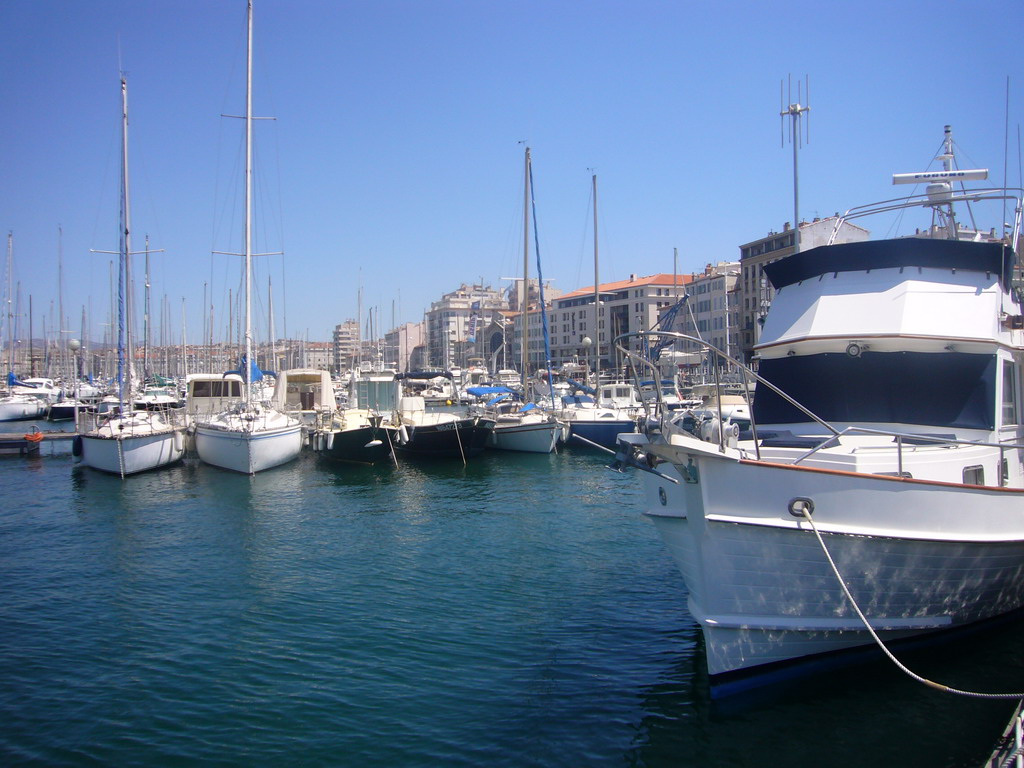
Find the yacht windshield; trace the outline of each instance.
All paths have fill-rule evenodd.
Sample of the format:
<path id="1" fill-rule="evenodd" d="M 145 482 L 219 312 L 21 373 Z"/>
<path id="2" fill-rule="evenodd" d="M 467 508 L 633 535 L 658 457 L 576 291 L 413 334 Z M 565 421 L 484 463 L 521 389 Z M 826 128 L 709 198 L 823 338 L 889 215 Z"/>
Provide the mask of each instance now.
<path id="1" fill-rule="evenodd" d="M 995 356 L 949 352 L 937 353 L 876 353 L 865 351 L 856 357 L 840 353 L 765 359 L 760 362 L 758 373 L 825 421 L 843 423 L 889 423 L 984 429 L 990 430 L 995 428 Z M 766 387 L 758 385 L 753 405 L 754 420 L 759 424 L 801 423 L 810 420 L 807 416 Z"/>

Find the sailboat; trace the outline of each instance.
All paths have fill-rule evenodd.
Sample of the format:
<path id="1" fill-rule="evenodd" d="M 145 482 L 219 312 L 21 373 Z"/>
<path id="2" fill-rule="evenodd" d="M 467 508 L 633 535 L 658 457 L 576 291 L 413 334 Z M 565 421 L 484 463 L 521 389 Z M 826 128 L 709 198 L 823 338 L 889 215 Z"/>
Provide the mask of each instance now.
<path id="1" fill-rule="evenodd" d="M 24 382 L 19 382 L 14 373 L 14 315 L 12 308 L 13 240 L 13 235 L 9 232 L 7 252 L 7 309 L 6 313 L 8 344 L 8 369 L 6 393 L 0 396 L 0 421 L 8 421 L 37 418 L 46 414 L 47 405 L 45 401 L 31 395 L 16 392 L 14 388 L 19 385 L 24 386 Z"/>
<path id="2" fill-rule="evenodd" d="M 491 388 L 485 392 L 478 390 L 482 394 L 499 394 L 493 401 L 495 426 L 488 442 L 489 447 L 502 450 L 537 453 L 550 453 L 554 451 L 564 429 L 563 425 L 550 413 L 537 407 L 534 403 L 513 403 L 511 397 L 499 403 L 502 388 Z M 524 207 L 524 253 L 523 298 L 521 306 L 522 338 L 522 360 L 521 379 L 523 396 L 529 396 L 528 375 L 529 321 L 528 305 L 529 285 L 529 224 L 532 199 L 532 169 L 530 147 L 525 150 Z M 538 275 L 541 292 L 540 312 L 546 312 L 543 299 L 543 283 L 540 279 L 538 257 Z"/>
<path id="3" fill-rule="evenodd" d="M 184 451 L 184 414 L 182 410 L 168 410 L 160 413 L 131 411 L 132 367 L 126 359 L 126 350 L 132 350 L 130 299 L 130 275 L 131 237 L 128 159 L 128 123 L 126 78 L 121 77 L 122 112 L 122 189 L 119 264 L 118 336 L 118 410 L 105 414 L 81 413 L 78 426 L 79 434 L 72 449 L 86 466 L 123 477 L 170 464 L 182 458 Z"/>
<path id="4" fill-rule="evenodd" d="M 599 372 L 601 367 L 600 318 L 600 289 L 598 263 L 597 178 L 595 173 L 592 177 L 594 208 L 594 302 L 593 343 L 595 347 L 594 387 L 577 387 L 583 394 L 576 393 L 563 397 L 560 416 L 567 425 L 565 441 L 577 447 L 599 447 L 611 448 L 616 446 L 617 434 L 635 432 L 637 428 L 636 420 L 642 413 L 642 404 L 632 384 L 621 382 L 601 383 Z"/>
<path id="5" fill-rule="evenodd" d="M 249 0 L 247 14 L 248 33 L 247 44 L 246 134 L 244 263 L 245 303 L 245 356 L 241 366 L 244 399 L 223 410 L 197 420 L 195 438 L 196 449 L 203 462 L 226 469 L 251 474 L 286 463 L 298 457 L 302 443 L 302 426 L 300 421 L 266 403 L 256 402 L 253 383 L 263 377 L 253 358 L 251 306 L 252 257 L 252 82 L 252 4 Z"/>

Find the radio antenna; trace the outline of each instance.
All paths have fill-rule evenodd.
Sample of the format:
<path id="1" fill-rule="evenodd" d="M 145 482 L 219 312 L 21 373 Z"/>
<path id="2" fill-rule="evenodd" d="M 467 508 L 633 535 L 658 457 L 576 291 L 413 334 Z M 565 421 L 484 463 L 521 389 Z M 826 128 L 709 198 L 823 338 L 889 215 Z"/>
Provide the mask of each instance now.
<path id="1" fill-rule="evenodd" d="M 803 90 L 807 100 L 807 104 L 801 104 L 801 84 L 798 80 L 798 90 L 796 102 L 792 97 L 792 78 L 790 74 L 788 85 L 789 104 L 787 108 L 782 97 L 782 84 L 780 80 L 780 128 L 784 136 L 785 119 L 788 115 L 791 119 L 789 130 L 789 140 L 793 147 L 794 207 L 794 252 L 800 252 L 798 161 L 798 150 L 805 142 L 809 144 L 809 78 L 805 75 Z M 803 137 L 800 130 L 800 120 L 801 116 L 806 116 Z"/>

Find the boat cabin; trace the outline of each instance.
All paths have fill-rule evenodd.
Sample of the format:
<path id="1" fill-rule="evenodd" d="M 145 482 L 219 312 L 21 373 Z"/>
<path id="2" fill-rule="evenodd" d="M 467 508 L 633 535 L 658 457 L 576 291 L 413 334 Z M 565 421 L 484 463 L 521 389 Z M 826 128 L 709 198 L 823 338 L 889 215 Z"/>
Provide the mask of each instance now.
<path id="1" fill-rule="evenodd" d="M 301 413 L 301 419 L 311 424 L 317 412 L 322 411 L 334 412 L 336 405 L 333 384 L 328 371 L 309 369 L 292 369 L 279 372 L 274 392 L 274 407 L 283 412 Z"/>
<path id="2" fill-rule="evenodd" d="M 241 377 L 237 374 L 190 374 L 186 381 L 186 413 L 191 418 L 201 415 L 208 415 L 226 410 L 230 405 L 243 399 L 244 385 Z"/>

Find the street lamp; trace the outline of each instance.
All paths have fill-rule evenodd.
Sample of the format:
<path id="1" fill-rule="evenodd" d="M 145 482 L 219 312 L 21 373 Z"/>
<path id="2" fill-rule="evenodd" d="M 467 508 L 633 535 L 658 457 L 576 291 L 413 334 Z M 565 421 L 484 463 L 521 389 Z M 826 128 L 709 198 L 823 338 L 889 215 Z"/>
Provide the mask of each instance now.
<path id="1" fill-rule="evenodd" d="M 77 389 L 79 379 L 82 374 L 82 367 L 78 353 L 81 348 L 81 342 L 77 339 L 72 338 L 68 342 L 68 347 L 72 354 L 72 358 L 75 364 L 75 385 Z"/>

